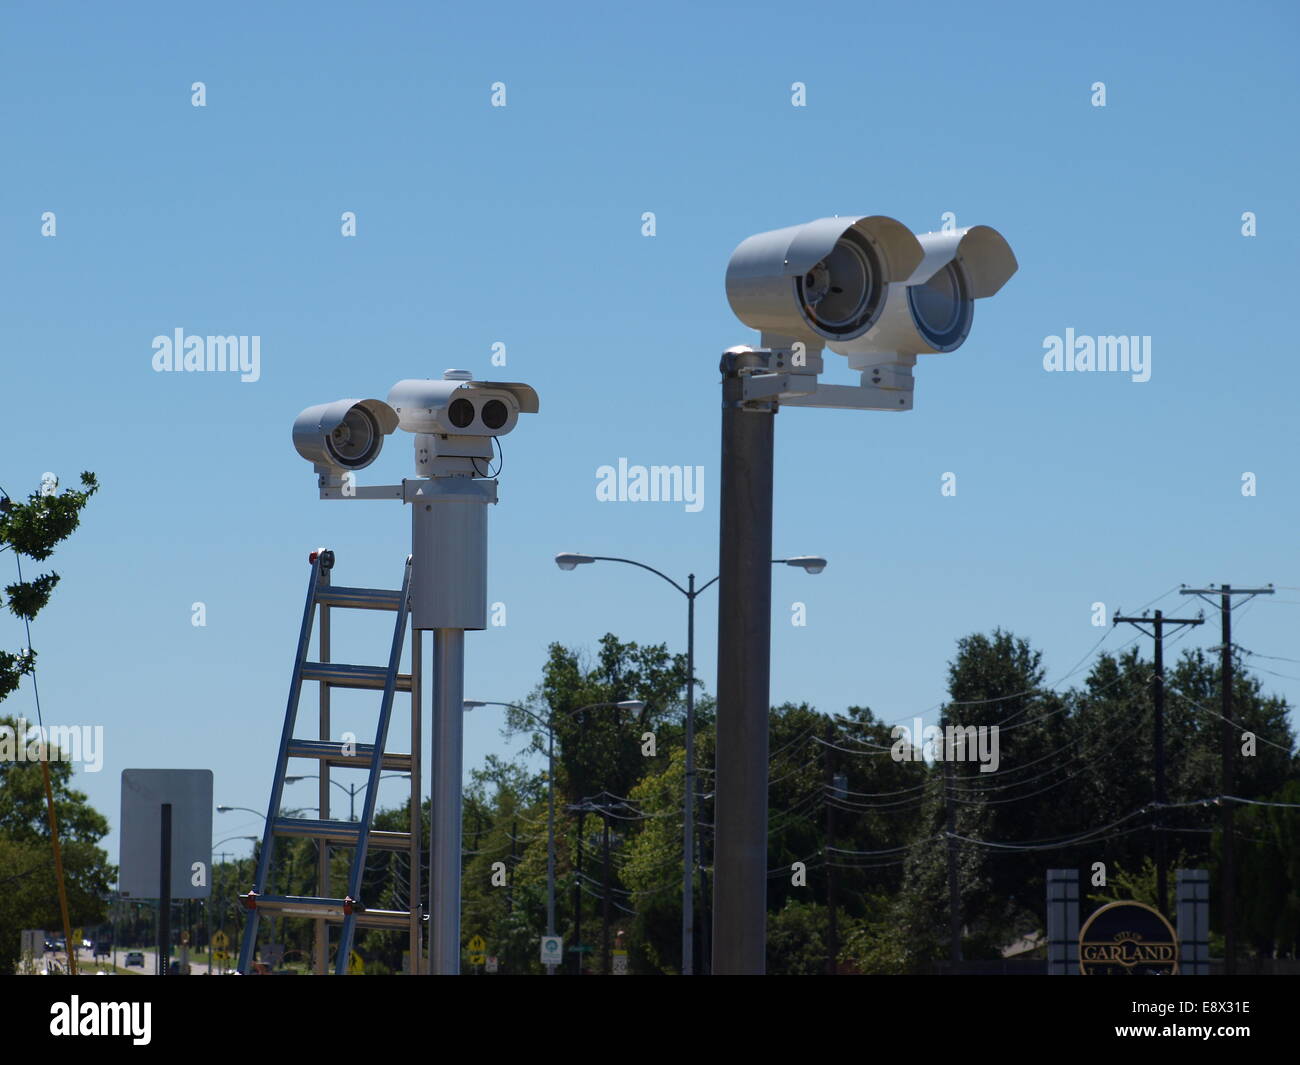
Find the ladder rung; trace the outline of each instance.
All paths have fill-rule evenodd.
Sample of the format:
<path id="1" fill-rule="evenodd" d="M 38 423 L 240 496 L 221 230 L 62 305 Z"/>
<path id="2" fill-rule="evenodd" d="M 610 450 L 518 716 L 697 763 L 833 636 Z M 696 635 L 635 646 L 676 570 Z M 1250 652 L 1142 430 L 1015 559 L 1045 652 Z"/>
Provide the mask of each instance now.
<path id="1" fill-rule="evenodd" d="M 388 673 L 384 667 L 350 665 L 339 663 L 323 663 L 307 662 L 303 664 L 302 676 L 304 680 L 325 682 L 334 687 L 373 690 L 385 689 Z M 407 692 L 411 691 L 411 678 L 409 674 L 397 674 L 396 691 Z"/>
<path id="2" fill-rule="evenodd" d="M 319 589 L 316 595 L 316 602 L 323 606 L 345 608 L 395 611 L 399 609 L 401 597 L 401 591 L 337 586 L 326 586 Z"/>
<path id="3" fill-rule="evenodd" d="M 330 898 L 263 895 L 257 898 L 257 909 L 282 915 L 324 919 L 340 922 L 345 919 L 343 899 Z M 354 915 L 360 927 L 406 928 L 410 925 L 412 914 L 406 911 L 390 910 L 357 910 Z M 420 916 L 420 920 L 425 921 L 428 917 Z M 247 896 L 241 895 L 241 900 L 247 900 Z"/>
<path id="4" fill-rule="evenodd" d="M 292 739 L 288 749 L 288 756 L 319 759 L 332 767 L 346 767 L 369 768 L 375 745 L 361 743 L 351 744 L 352 754 L 343 754 L 344 744 L 340 742 L 305 739 Z M 403 753 L 387 753 L 383 755 L 381 765 L 383 769 L 410 772 L 412 767 L 411 755 Z"/>
<path id="5" fill-rule="evenodd" d="M 358 842 L 361 827 L 360 822 L 279 817 L 274 821 L 274 830 L 276 835 L 312 838 L 337 844 L 354 845 Z M 390 850 L 408 850 L 412 844 L 410 832 L 377 831 L 372 829 L 369 834 L 369 847 Z"/>

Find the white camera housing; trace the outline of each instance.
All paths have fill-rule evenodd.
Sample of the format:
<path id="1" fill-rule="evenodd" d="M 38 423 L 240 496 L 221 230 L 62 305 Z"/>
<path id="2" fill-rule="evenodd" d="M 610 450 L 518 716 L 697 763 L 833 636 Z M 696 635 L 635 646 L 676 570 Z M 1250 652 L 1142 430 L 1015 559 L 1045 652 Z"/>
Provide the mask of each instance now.
<path id="1" fill-rule="evenodd" d="M 506 435 L 515 427 L 519 413 L 537 413 L 539 400 L 534 389 L 525 384 L 473 381 L 467 371 L 447 370 L 442 380 L 410 379 L 397 382 L 388 393 L 388 404 L 395 410 L 400 429 L 417 434 L 490 437 Z"/>
<path id="2" fill-rule="evenodd" d="M 388 404 L 376 399 L 343 399 L 329 403 L 312 406 L 301 412 L 294 421 L 292 433 L 294 445 L 299 454 L 322 471 L 343 472 L 365 468 L 375 461 L 381 450 L 384 438 L 398 428 L 398 416 Z"/>
<path id="3" fill-rule="evenodd" d="M 765 348 L 790 347 L 793 341 L 803 342 L 809 349 L 819 350 L 829 343 L 850 341 L 870 331 L 884 311 L 891 284 L 910 278 L 922 261 L 923 251 L 915 236 L 897 220 L 875 214 L 856 218 L 825 218 L 748 237 L 733 251 L 726 273 L 727 298 L 734 313 L 745 324 L 761 332 Z"/>
<path id="4" fill-rule="evenodd" d="M 538 396 L 531 386 L 519 383 L 474 381 L 469 371 L 448 369 L 441 380 L 407 379 L 394 384 L 388 396 L 388 402 L 396 412 L 400 429 L 416 434 L 416 467 L 422 477 L 441 474 L 484 475 L 476 463 L 493 457 L 493 438 L 508 434 L 516 426 L 519 414 L 538 412 Z"/>
<path id="5" fill-rule="evenodd" d="M 967 340 L 973 320 L 974 301 L 996 294 L 1019 267 L 1006 238 L 989 226 L 976 226 L 947 232 L 929 233 L 916 237 L 925 255 L 904 284 L 890 287 L 875 327 L 853 339 L 830 341 L 827 346 L 833 351 L 847 357 L 850 368 L 864 371 L 864 382 L 885 388 L 909 388 L 916 354 L 952 352 Z"/>

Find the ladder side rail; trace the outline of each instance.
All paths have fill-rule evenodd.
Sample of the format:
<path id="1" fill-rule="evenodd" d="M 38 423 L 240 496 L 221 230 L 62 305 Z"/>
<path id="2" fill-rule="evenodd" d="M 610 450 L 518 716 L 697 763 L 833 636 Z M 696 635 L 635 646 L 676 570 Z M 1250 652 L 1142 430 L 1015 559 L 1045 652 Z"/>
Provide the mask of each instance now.
<path id="1" fill-rule="evenodd" d="M 388 729 L 404 647 L 409 610 L 410 587 L 412 580 L 412 556 L 407 556 L 401 592 L 401 606 L 397 612 L 378 724 L 357 841 L 353 855 L 347 896 L 355 901 L 359 896 L 364 870 L 370 832 L 377 802 L 379 781 Z M 340 976 L 346 973 L 356 922 L 354 913 L 348 915 L 343 923 L 340 935 L 336 967 L 336 971 Z"/>
<path id="2" fill-rule="evenodd" d="M 327 920 L 320 918 L 315 921 L 315 945 L 314 972 L 319 975 L 327 974 L 329 967 L 329 926 Z M 318 619 L 318 660 L 323 663 L 331 662 L 331 608 L 327 602 L 320 602 Z M 323 839 L 317 841 L 317 896 L 326 897 L 330 895 L 330 843 Z M 319 685 L 319 738 L 323 743 L 331 740 L 331 686 L 324 683 Z M 321 759 L 319 763 L 318 817 L 323 820 L 329 819 L 330 797 L 330 767 L 327 760 Z M 324 570 L 316 596 L 320 599 L 322 590 L 328 590 L 331 584 L 330 571 Z"/>
<path id="3" fill-rule="evenodd" d="M 313 626 L 317 591 L 326 552 L 320 549 L 313 560 L 290 686 L 272 790 L 264 830 L 262 845 L 254 880 L 253 892 L 260 893 L 264 890 L 274 848 L 275 822 L 280 806 L 287 763 L 287 750 L 293 737 L 302 680 L 302 669 L 306 658 Z M 242 941 L 238 971 L 246 974 L 251 967 L 259 922 L 255 905 L 249 913 Z"/>

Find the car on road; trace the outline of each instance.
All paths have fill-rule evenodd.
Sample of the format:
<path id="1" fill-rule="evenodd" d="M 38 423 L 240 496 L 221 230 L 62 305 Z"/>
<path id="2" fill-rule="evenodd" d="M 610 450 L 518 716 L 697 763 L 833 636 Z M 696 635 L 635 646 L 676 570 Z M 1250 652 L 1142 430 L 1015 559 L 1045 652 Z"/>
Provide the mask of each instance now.
<path id="1" fill-rule="evenodd" d="M 144 953 L 139 951 L 131 951 L 126 954 L 125 963 L 125 967 L 138 966 L 143 968 L 145 964 Z"/>

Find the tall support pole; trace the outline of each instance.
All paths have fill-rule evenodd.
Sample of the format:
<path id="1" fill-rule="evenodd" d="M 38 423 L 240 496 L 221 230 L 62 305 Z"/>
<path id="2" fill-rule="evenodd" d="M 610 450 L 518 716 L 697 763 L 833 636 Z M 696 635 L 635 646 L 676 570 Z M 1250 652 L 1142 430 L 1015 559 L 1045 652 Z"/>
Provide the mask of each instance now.
<path id="1" fill-rule="evenodd" d="M 1152 629 L 1148 634 L 1154 637 L 1154 672 L 1152 689 L 1154 713 L 1153 741 L 1154 747 L 1154 794 L 1157 810 L 1154 821 L 1156 836 L 1157 868 L 1157 907 L 1164 916 L 1169 917 L 1167 877 L 1167 844 L 1164 826 L 1160 824 L 1160 813 L 1167 801 L 1165 774 L 1164 714 L 1165 696 L 1163 646 L 1164 629 L 1166 625 L 1202 625 L 1203 619 L 1166 618 L 1161 610 L 1156 610 L 1153 617 L 1114 617 L 1114 624 L 1129 623 L 1146 633 L 1145 624 L 1152 624 Z"/>
<path id="2" fill-rule="evenodd" d="M 695 753 L 694 670 L 695 588 L 695 576 L 692 572 L 688 578 L 687 705 L 685 739 L 685 781 L 683 823 L 682 954 L 681 975 L 694 975 L 694 879 L 695 857 L 694 815 L 696 783 Z"/>
<path id="3" fill-rule="evenodd" d="M 603 924 L 602 935 L 603 946 L 602 975 L 611 975 L 611 909 L 610 905 L 612 889 L 611 866 L 610 830 L 608 808 L 602 809 L 603 821 L 603 880 L 602 919 Z"/>
<path id="4" fill-rule="evenodd" d="M 435 629 L 433 640 L 433 735 L 430 883 L 432 908 L 431 923 L 430 971 L 442 975 L 457 975 L 460 967 L 460 903 L 461 873 L 464 631 L 459 629 Z"/>
<path id="5" fill-rule="evenodd" d="M 172 803 L 161 804 L 160 854 L 160 886 L 158 926 L 158 974 L 169 975 L 171 928 L 172 880 Z M 74 949 L 70 940 L 66 944 L 70 952 Z"/>
<path id="6" fill-rule="evenodd" d="M 462 862 L 462 792 L 465 631 L 486 628 L 487 505 L 496 502 L 496 481 L 455 475 L 455 459 L 444 471 L 441 458 L 428 456 L 437 441 L 417 435 L 417 467 L 434 477 L 404 484 L 404 495 L 412 506 L 412 544 L 413 574 L 411 604 L 413 629 L 432 631 L 431 813 L 429 871 L 430 917 L 429 973 L 454 976 L 460 972 L 460 917 Z"/>
<path id="7" fill-rule="evenodd" d="M 423 655 L 421 630 L 412 628 L 411 637 L 411 690 L 410 694 L 411 716 L 409 827 L 411 838 L 409 865 L 408 905 L 412 915 L 409 937 L 410 975 L 420 975 L 423 970 L 422 947 L 422 924 L 423 902 L 422 879 L 422 842 L 423 838 L 421 808 L 422 789 L 421 785 L 422 741 L 421 728 L 423 711 L 422 680 Z"/>
<path id="8" fill-rule="evenodd" d="M 764 366 L 763 356 L 751 351 L 731 351 L 723 355 L 718 657 L 713 972 L 717 974 L 763 974 L 765 970 L 772 527 L 774 431 L 775 404 L 744 401 L 744 373 Z"/>
<path id="9" fill-rule="evenodd" d="M 1153 681 L 1154 722 L 1153 737 L 1155 749 L 1155 793 L 1157 805 L 1162 810 L 1167 801 L 1165 781 L 1164 746 L 1164 705 L 1163 612 L 1157 609 L 1154 614 L 1154 630 L 1155 638 L 1154 659 L 1155 675 Z M 1167 850 L 1166 835 L 1160 822 L 1158 812 L 1156 827 L 1157 873 L 1157 909 L 1168 918 L 1167 867 Z"/>
<path id="10" fill-rule="evenodd" d="M 835 805 L 833 801 L 826 801 L 825 863 L 827 882 L 828 923 L 828 953 L 826 970 L 828 975 L 837 975 L 839 946 L 836 879 L 832 850 L 835 843 Z M 834 723 L 828 720 L 826 732 L 826 782 L 832 798 L 841 798 L 837 787 L 833 755 L 835 736 Z"/>
<path id="11" fill-rule="evenodd" d="M 574 869 L 573 904 L 574 908 L 574 937 L 575 975 L 582 975 L 583 970 L 582 961 L 581 923 L 582 913 L 581 886 L 581 874 L 583 858 L 583 840 L 585 820 L 585 805 L 578 810 L 576 853 Z"/>
<path id="12" fill-rule="evenodd" d="M 1231 586 L 1226 584 L 1222 586 L 1221 605 L 1221 632 L 1222 636 L 1221 683 L 1222 720 L 1221 725 L 1222 795 L 1233 795 L 1233 767 L 1232 689 L 1233 685 L 1231 633 Z M 1225 799 L 1222 808 L 1223 862 L 1223 887 L 1225 962 L 1225 975 L 1236 975 L 1234 812 L 1233 804 Z"/>
<path id="13" fill-rule="evenodd" d="M 1234 741 L 1232 717 L 1233 669 L 1231 634 L 1231 614 L 1234 595 L 1250 598 L 1256 595 L 1273 594 L 1273 588 L 1234 589 L 1227 583 L 1216 589 L 1180 589 L 1183 595 L 1217 596 L 1221 613 L 1221 715 L 1222 719 L 1221 742 L 1222 830 L 1223 841 L 1222 906 L 1226 976 L 1236 974 L 1234 806 L 1226 798 L 1234 793 Z"/>
<path id="14" fill-rule="evenodd" d="M 548 720 L 548 799 L 547 862 L 547 936 L 555 936 L 555 769 L 554 746 L 554 720 Z M 553 965 L 547 965 L 547 975 L 555 975 L 557 968 Z"/>
<path id="15" fill-rule="evenodd" d="M 956 965 L 963 961 L 961 932 L 962 926 L 958 872 L 958 841 L 956 837 L 954 743 L 949 739 L 944 748 L 943 784 L 945 791 L 945 804 L 947 847 L 947 871 L 949 906 L 950 961 L 953 965 L 953 975 L 957 974 Z"/>

